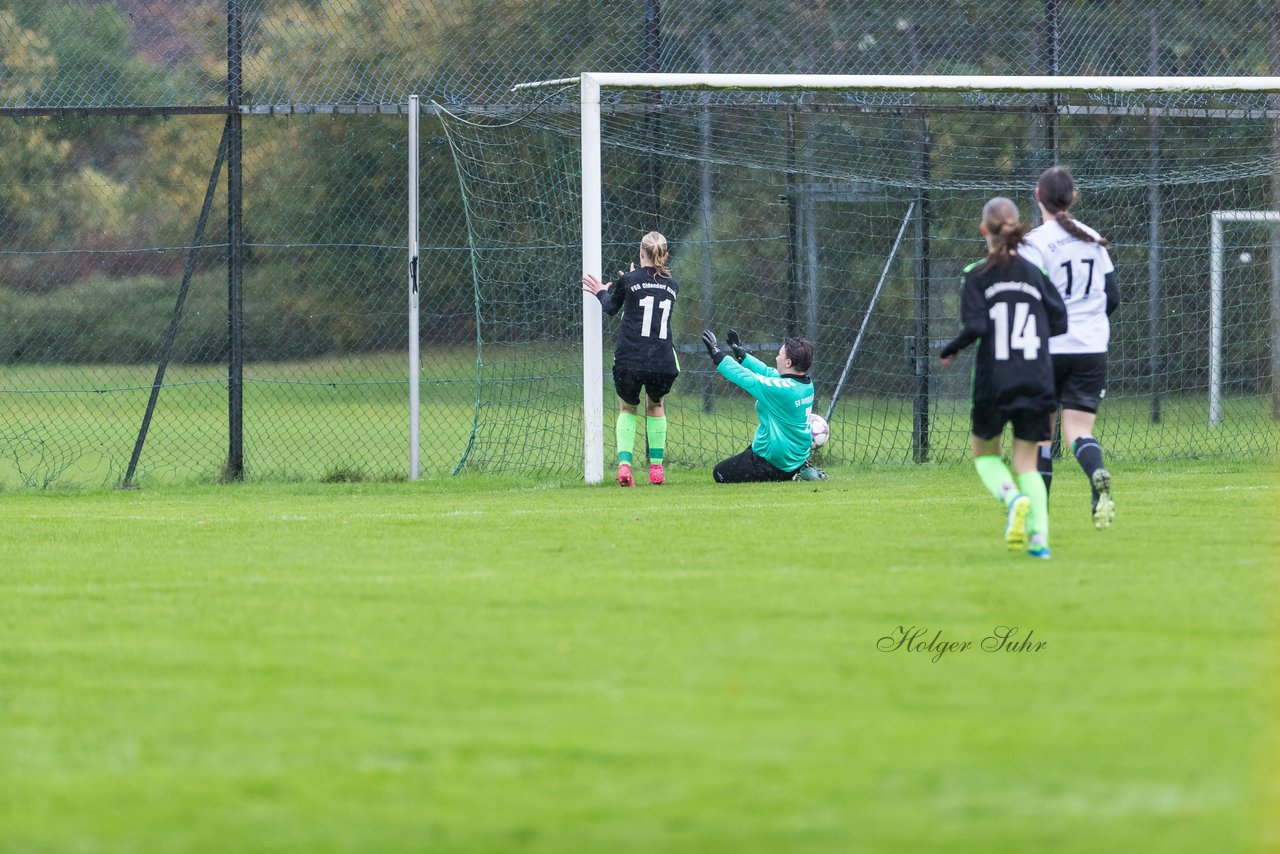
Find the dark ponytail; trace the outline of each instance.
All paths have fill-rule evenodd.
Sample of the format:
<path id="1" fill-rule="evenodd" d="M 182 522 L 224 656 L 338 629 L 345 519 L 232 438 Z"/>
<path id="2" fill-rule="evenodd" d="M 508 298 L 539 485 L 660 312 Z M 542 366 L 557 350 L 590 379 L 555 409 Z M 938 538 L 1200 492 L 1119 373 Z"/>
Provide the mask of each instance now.
<path id="1" fill-rule="evenodd" d="M 1071 173 L 1063 166 L 1054 166 L 1044 171 L 1038 180 L 1037 187 L 1039 201 L 1049 215 L 1057 221 L 1067 233 L 1079 240 L 1105 247 L 1109 245 L 1109 241 L 1103 237 L 1096 237 L 1083 229 L 1071 216 L 1068 209 L 1078 196 Z"/>

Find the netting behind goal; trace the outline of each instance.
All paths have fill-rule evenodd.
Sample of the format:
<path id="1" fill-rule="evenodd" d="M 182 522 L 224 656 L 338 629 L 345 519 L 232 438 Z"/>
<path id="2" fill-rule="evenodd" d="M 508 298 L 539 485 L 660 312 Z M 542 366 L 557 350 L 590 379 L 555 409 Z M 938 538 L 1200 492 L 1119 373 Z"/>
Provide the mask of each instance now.
<path id="1" fill-rule="evenodd" d="M 1223 417 L 1216 427 L 1208 419 L 1211 212 L 1273 209 L 1278 170 L 1275 109 L 1266 96 L 1241 94 L 951 93 L 606 90 L 602 112 L 603 252 L 606 278 L 636 259 L 640 235 L 655 228 L 667 235 L 680 288 L 673 329 L 683 371 L 668 402 L 670 464 L 703 467 L 745 446 L 756 421 L 750 399 L 713 373 L 698 341 L 701 329 L 736 330 L 767 363 L 785 335 L 804 334 L 816 343 L 816 412 L 831 410 L 832 438 L 819 457 L 825 463 L 955 462 L 967 457 L 970 352 L 950 372 L 937 369 L 936 351 L 958 328 L 958 286 L 962 268 L 986 253 L 977 229 L 982 205 L 995 194 L 1015 199 L 1025 221 L 1037 215 L 1031 191 L 1041 170 L 1057 162 L 1071 167 L 1082 197 L 1072 212 L 1109 238 L 1125 302 L 1113 320 L 1108 392 L 1097 429 L 1112 456 L 1126 460 L 1274 454 L 1279 449 L 1272 303 L 1280 281 L 1275 226 L 1236 224 L 1226 233 L 1221 346 Z M 475 435 L 468 462 L 479 467 L 581 470 L 580 119 L 577 87 L 531 93 L 505 117 L 442 115 L 466 200 L 481 351 Z M 614 321 L 606 320 L 606 420 L 611 425 L 615 398 L 608 378 Z M 832 407 L 837 380 L 847 366 L 848 377 Z M 606 459 L 613 454 L 611 429 L 606 431 Z"/>

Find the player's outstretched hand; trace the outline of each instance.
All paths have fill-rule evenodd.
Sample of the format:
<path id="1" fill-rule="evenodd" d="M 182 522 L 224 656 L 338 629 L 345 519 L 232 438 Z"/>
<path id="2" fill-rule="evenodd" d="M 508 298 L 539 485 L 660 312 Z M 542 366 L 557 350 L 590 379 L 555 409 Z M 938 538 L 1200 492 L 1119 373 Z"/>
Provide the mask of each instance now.
<path id="1" fill-rule="evenodd" d="M 710 330 L 704 330 L 702 340 L 714 364 L 718 365 L 725 355 L 719 347 L 715 334 Z"/>
<path id="2" fill-rule="evenodd" d="M 734 357 L 739 363 L 743 362 L 747 355 L 747 351 L 741 346 L 741 340 L 738 332 L 734 329 L 729 329 L 726 336 L 726 341 L 732 351 Z"/>
<path id="3" fill-rule="evenodd" d="M 591 273 L 587 273 L 582 276 L 583 291 L 595 295 L 607 288 L 598 277 Z"/>

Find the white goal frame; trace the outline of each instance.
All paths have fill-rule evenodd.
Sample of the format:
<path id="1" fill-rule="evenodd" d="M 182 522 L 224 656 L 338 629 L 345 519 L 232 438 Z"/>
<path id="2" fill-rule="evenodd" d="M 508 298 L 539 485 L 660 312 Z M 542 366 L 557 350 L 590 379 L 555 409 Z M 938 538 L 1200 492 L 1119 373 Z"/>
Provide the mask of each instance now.
<path id="1" fill-rule="evenodd" d="M 1224 223 L 1231 222 L 1269 224 L 1280 227 L 1280 211 L 1219 210 L 1211 212 L 1210 283 L 1209 368 L 1208 418 L 1210 426 L 1218 426 L 1222 419 L 1222 343 L 1223 321 L 1222 315 L 1224 262 Z"/>
<path id="2" fill-rule="evenodd" d="M 579 84 L 581 107 L 582 230 L 582 272 L 603 277 L 602 258 L 601 91 L 606 88 L 688 89 L 703 90 L 869 90 L 919 92 L 1021 91 L 1026 92 L 1231 92 L 1280 93 L 1280 77 L 1146 77 L 910 75 L 851 75 L 604 73 L 583 72 L 579 77 L 520 84 L 515 90 Z M 583 292 L 583 318 L 584 480 L 589 484 L 602 483 L 604 467 L 603 345 L 602 314 L 598 299 Z"/>
<path id="3" fill-rule="evenodd" d="M 418 94 L 409 97 L 408 128 L 408 181 L 408 304 L 407 308 L 409 397 L 408 401 L 409 481 L 417 481 L 420 476 L 420 398 L 421 376 L 420 366 L 419 253 L 419 147 L 420 107 Z"/>

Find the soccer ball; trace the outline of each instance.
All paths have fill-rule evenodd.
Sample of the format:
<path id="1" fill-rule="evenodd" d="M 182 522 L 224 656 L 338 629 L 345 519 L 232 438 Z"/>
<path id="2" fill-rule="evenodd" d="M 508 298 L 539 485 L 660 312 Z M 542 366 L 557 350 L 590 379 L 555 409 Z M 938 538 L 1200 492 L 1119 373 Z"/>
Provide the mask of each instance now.
<path id="1" fill-rule="evenodd" d="M 811 413 L 808 417 L 809 428 L 812 436 L 812 449 L 815 450 L 822 447 L 827 441 L 830 435 L 829 426 L 825 419 L 820 415 Z"/>

